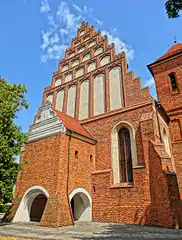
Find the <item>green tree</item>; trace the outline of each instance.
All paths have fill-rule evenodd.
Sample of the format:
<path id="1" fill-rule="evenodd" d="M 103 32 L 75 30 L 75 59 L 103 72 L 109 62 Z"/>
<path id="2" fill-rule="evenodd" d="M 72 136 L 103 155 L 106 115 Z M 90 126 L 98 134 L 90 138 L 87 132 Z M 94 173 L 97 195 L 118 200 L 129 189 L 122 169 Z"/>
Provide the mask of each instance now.
<path id="1" fill-rule="evenodd" d="M 17 116 L 17 113 L 23 108 L 28 109 L 28 104 L 25 99 L 24 95 L 27 91 L 25 86 L 18 84 L 10 84 L 4 79 L 0 78 L 0 201 L 4 203 L 11 201 L 13 196 L 12 193 L 18 171 L 20 169 L 20 165 L 16 162 L 16 158 L 21 152 L 24 143 L 27 139 L 27 134 L 22 132 L 20 127 L 16 125 L 14 121 Z"/>
<path id="2" fill-rule="evenodd" d="M 165 6 L 167 13 L 168 17 L 171 18 L 175 18 L 179 17 L 179 11 L 182 10 L 182 0 L 168 0 L 167 2 L 166 0 Z"/>

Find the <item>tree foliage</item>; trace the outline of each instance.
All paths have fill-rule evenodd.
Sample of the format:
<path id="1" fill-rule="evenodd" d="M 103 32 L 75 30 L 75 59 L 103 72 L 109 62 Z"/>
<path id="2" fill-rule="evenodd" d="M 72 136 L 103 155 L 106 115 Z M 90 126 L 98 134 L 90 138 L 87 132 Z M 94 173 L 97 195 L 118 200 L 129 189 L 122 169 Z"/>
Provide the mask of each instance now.
<path id="1" fill-rule="evenodd" d="M 182 10 L 182 0 L 168 0 L 167 2 L 166 0 L 165 6 L 167 13 L 168 17 L 171 18 L 175 18 L 179 17 L 179 11 Z"/>
<path id="2" fill-rule="evenodd" d="M 0 78 L 0 201 L 6 203 L 12 200 L 12 192 L 16 179 L 17 174 L 19 169 L 19 165 L 16 161 L 16 157 L 20 154 L 23 145 L 27 138 L 27 134 L 22 132 L 20 127 L 15 124 L 14 120 L 17 116 L 17 113 L 23 108 L 28 109 L 28 105 L 25 99 L 24 95 L 27 91 L 25 86 L 18 84 L 10 84 L 5 80 Z"/>

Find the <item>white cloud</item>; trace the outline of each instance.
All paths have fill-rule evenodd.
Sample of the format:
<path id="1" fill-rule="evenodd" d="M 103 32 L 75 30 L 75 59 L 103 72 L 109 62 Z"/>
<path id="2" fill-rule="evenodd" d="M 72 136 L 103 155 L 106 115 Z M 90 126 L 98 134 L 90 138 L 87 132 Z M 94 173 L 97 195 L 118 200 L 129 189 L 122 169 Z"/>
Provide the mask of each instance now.
<path id="1" fill-rule="evenodd" d="M 73 8 L 79 12 L 81 12 L 81 8 L 77 5 L 76 4 L 72 4 Z"/>
<path id="2" fill-rule="evenodd" d="M 110 44 L 113 43 L 115 44 L 116 53 L 118 53 L 122 51 L 126 51 L 125 52 L 127 56 L 128 60 L 132 60 L 134 57 L 134 50 L 127 44 L 120 39 L 120 38 L 113 35 L 109 32 L 104 30 L 102 31 L 102 35 L 106 35 L 108 36 L 108 40 Z"/>
<path id="3" fill-rule="evenodd" d="M 51 58 L 53 58 L 58 59 L 60 56 L 65 50 L 68 46 L 66 45 L 58 45 L 56 44 L 52 46 L 53 47 L 48 48 L 48 52 L 51 56 Z"/>
<path id="4" fill-rule="evenodd" d="M 46 0 L 42 0 L 40 6 L 40 12 L 42 13 L 46 13 L 50 11 L 50 7 L 48 1 Z"/>
<path id="5" fill-rule="evenodd" d="M 145 82 L 145 88 L 147 86 L 151 87 L 155 85 L 154 78 L 151 78 Z"/>
<path id="6" fill-rule="evenodd" d="M 59 18 L 59 21 L 66 25 L 66 28 L 71 30 L 73 31 L 77 23 L 76 18 L 77 18 L 76 15 L 75 15 L 71 12 L 67 3 L 65 2 L 61 2 L 56 13 L 56 14 Z"/>
<path id="7" fill-rule="evenodd" d="M 57 33 L 55 33 L 51 36 L 50 41 L 51 45 L 52 44 L 60 42 L 59 41 L 59 37 Z"/>
<path id="8" fill-rule="evenodd" d="M 68 35 L 68 31 L 69 32 L 67 29 L 61 28 L 60 28 L 60 31 L 61 35 Z"/>
<path id="9" fill-rule="evenodd" d="M 97 24 L 102 25 L 103 23 L 104 22 L 98 19 L 96 19 Z"/>
<path id="10" fill-rule="evenodd" d="M 66 1 L 61 1 L 54 12 L 50 7 L 47 0 L 42 0 L 41 5 L 41 12 L 47 13 L 47 25 L 45 29 L 41 31 L 42 39 L 42 43 L 41 45 L 42 53 L 43 51 L 41 61 L 46 62 L 52 59 L 58 59 L 64 56 L 65 49 L 69 47 L 72 38 L 76 36 L 77 29 L 81 24 L 82 21 L 89 22 L 97 28 L 103 26 L 103 22 L 99 19 L 94 16 L 94 10 L 91 8 L 86 6 L 82 6 L 75 4 L 69 5 Z M 102 30 L 103 35 L 107 34 L 109 42 L 115 44 L 116 50 L 117 53 L 123 51 L 125 51 L 129 60 L 134 58 L 134 52 L 132 48 L 118 37 L 112 34 L 117 31 L 114 27 L 111 34 L 109 31 Z"/>
<path id="11" fill-rule="evenodd" d="M 50 40 L 49 39 L 51 35 L 51 32 L 46 32 L 42 31 L 42 42 L 43 40 L 41 47 L 44 51 L 49 45 Z"/>
<path id="12" fill-rule="evenodd" d="M 42 58 L 41 56 L 41 61 L 44 63 L 48 61 L 50 59 L 59 59 L 61 55 L 62 56 L 63 55 L 66 49 L 67 48 L 70 46 L 66 45 L 62 44 L 62 45 L 55 44 L 53 45 L 48 47 L 47 50 L 46 54 L 43 54 Z"/>
<path id="13" fill-rule="evenodd" d="M 57 29 L 58 26 L 57 25 L 55 22 L 54 18 L 52 18 L 54 17 L 49 15 L 48 18 L 48 24 L 51 28 L 56 29 Z"/>

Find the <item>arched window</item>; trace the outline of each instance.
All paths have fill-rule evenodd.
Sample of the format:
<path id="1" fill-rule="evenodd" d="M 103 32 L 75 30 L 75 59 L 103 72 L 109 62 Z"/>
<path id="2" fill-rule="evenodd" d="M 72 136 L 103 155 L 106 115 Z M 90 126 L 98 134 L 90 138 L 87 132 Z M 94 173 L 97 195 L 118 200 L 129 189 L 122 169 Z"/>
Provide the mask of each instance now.
<path id="1" fill-rule="evenodd" d="M 73 57 L 74 56 L 74 52 L 73 52 L 69 54 L 68 57 L 69 58 Z"/>
<path id="2" fill-rule="evenodd" d="M 174 73 L 170 73 L 169 75 L 172 88 L 172 90 L 174 90 L 178 89 L 176 77 Z"/>
<path id="3" fill-rule="evenodd" d="M 88 44 L 88 47 L 91 47 L 96 44 L 96 41 L 92 41 L 92 42 Z"/>
<path id="4" fill-rule="evenodd" d="M 71 81 L 72 79 L 72 73 L 68 73 L 70 74 L 66 75 L 65 80 L 65 82 Z"/>
<path id="5" fill-rule="evenodd" d="M 67 64 L 62 67 L 62 72 L 66 71 L 67 69 L 68 71 L 68 67 L 69 68 Z"/>
<path id="6" fill-rule="evenodd" d="M 103 66 L 109 63 L 110 61 L 110 56 L 105 56 L 105 57 L 101 59 L 100 64 L 100 66 Z"/>
<path id="7" fill-rule="evenodd" d="M 57 78 L 59 79 L 56 79 L 55 83 L 55 87 L 61 84 L 62 83 L 62 79 L 61 78 Z"/>
<path id="8" fill-rule="evenodd" d="M 90 54 L 86 54 L 83 58 L 83 62 L 86 61 L 91 58 L 91 55 Z"/>
<path id="9" fill-rule="evenodd" d="M 79 60 L 78 59 L 76 60 L 72 63 L 72 67 L 73 67 L 79 64 Z"/>
<path id="10" fill-rule="evenodd" d="M 90 72 L 94 70 L 95 68 L 96 70 L 96 62 L 92 62 L 92 63 L 88 65 L 87 71 Z"/>
<path id="11" fill-rule="evenodd" d="M 47 94 L 47 99 L 51 104 L 53 101 L 53 94 L 49 94 L 48 96 Z"/>
<path id="12" fill-rule="evenodd" d="M 81 36 L 86 32 L 84 30 L 80 32 L 80 36 Z"/>
<path id="13" fill-rule="evenodd" d="M 78 49 L 78 53 L 80 53 L 84 51 L 86 49 L 84 47 L 80 47 L 82 48 Z"/>
<path id="14" fill-rule="evenodd" d="M 94 53 L 94 57 L 95 56 L 103 52 L 103 48 L 101 47 L 100 47 L 96 49 Z"/>
<path id="15" fill-rule="evenodd" d="M 76 78 L 80 77 L 81 76 L 84 74 L 84 69 L 83 68 L 79 68 L 76 72 Z"/>
<path id="16" fill-rule="evenodd" d="M 118 134 L 119 146 L 119 157 L 120 177 L 120 181 L 123 182 L 133 182 L 132 162 L 131 147 L 130 134 L 128 129 L 124 127 L 122 128 L 121 128 Z"/>
<path id="17" fill-rule="evenodd" d="M 118 184 L 122 182 L 133 182 L 133 172 L 132 168 L 137 166 L 137 155 L 136 146 L 135 131 L 132 125 L 129 123 L 125 121 L 119 121 L 113 128 L 111 135 L 111 161 L 113 172 L 113 182 L 114 184 Z"/>

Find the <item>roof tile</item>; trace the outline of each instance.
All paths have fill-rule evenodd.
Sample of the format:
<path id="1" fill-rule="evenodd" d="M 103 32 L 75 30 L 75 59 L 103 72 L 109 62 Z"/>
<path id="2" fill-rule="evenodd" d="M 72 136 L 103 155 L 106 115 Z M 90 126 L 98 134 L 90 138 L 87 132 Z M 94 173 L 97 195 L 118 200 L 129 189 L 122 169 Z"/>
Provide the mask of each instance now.
<path id="1" fill-rule="evenodd" d="M 73 118 L 70 116 L 64 113 L 53 108 L 52 109 L 57 115 L 64 124 L 66 128 L 81 135 L 85 136 L 89 138 L 90 138 L 94 139 L 93 138 L 85 128 L 79 123 L 77 119 Z"/>
<path id="2" fill-rule="evenodd" d="M 178 52 L 182 52 L 182 43 L 177 43 L 173 45 L 164 55 L 157 59 L 154 63 L 158 62 L 159 61 L 163 60 L 174 55 L 175 54 L 180 53 Z"/>

